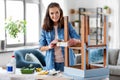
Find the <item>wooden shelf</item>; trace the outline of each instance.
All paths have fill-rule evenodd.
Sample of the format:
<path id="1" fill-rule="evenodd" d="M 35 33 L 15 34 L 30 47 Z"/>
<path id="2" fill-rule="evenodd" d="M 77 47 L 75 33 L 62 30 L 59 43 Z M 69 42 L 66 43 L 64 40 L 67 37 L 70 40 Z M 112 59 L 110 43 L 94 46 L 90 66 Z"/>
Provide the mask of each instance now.
<path id="1" fill-rule="evenodd" d="M 85 69 L 89 69 L 87 70 L 91 69 L 104 68 L 104 66 L 96 65 L 97 64 L 93 65 L 95 64 L 89 64 L 89 66 Z M 76 64 L 78 65 L 70 66 L 70 67 L 78 69 L 81 69 L 81 65 L 83 64 Z M 103 64 L 102 63 L 102 65 L 103 65 Z"/>

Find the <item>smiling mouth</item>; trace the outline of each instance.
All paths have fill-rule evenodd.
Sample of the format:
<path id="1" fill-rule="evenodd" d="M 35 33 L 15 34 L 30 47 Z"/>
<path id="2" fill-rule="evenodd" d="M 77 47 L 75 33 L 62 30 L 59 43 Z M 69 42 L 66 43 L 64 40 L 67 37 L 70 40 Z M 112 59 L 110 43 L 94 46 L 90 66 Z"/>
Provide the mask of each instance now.
<path id="1" fill-rule="evenodd" d="M 58 21 L 58 19 L 54 19 L 54 21 Z"/>
<path id="2" fill-rule="evenodd" d="M 58 20 L 58 18 L 54 18 L 54 20 Z"/>

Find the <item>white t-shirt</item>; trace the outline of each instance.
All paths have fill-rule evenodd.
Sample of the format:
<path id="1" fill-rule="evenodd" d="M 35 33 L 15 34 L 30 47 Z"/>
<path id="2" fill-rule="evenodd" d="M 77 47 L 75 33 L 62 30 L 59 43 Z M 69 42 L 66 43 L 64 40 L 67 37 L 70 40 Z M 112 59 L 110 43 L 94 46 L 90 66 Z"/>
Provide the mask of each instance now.
<path id="1" fill-rule="evenodd" d="M 60 62 L 64 62 L 63 54 L 62 53 L 62 49 L 61 48 L 57 46 L 57 47 L 54 48 L 55 54 L 54 52 L 55 58 L 55 62 L 62 63 Z M 57 29 L 58 31 L 58 26 L 54 26 L 55 32 L 55 39 L 58 39 L 58 32 Z"/>

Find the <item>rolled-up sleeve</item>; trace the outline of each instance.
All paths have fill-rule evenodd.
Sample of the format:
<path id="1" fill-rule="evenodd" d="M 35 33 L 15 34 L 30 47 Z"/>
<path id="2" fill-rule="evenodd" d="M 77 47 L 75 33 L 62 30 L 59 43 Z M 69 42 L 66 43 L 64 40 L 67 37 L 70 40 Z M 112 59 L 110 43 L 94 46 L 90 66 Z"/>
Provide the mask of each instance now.
<path id="1" fill-rule="evenodd" d="M 71 38 L 81 39 L 80 35 L 78 34 L 77 33 L 70 22 L 69 24 L 68 22 L 69 34 Z"/>
<path id="2" fill-rule="evenodd" d="M 45 36 L 45 32 L 42 28 L 40 35 L 39 44 L 39 48 L 43 47 L 41 46 L 46 46 L 47 44 L 46 37 Z"/>

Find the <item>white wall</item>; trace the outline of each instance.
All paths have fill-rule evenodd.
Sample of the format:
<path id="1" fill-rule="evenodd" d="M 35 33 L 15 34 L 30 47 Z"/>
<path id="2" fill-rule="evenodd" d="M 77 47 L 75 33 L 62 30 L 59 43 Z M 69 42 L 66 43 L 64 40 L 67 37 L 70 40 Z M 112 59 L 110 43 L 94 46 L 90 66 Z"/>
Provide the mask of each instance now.
<path id="1" fill-rule="evenodd" d="M 119 0 L 111 1 L 111 2 L 108 0 L 109 3 L 107 4 L 110 5 L 110 6 L 112 10 L 112 14 L 110 16 L 110 21 L 112 24 L 112 25 L 109 31 L 109 34 L 111 37 L 110 47 L 113 48 L 120 48 L 120 36 L 119 29 L 120 31 L 119 25 L 120 27 L 119 22 L 119 13 L 120 15 L 119 11 L 120 7 L 119 9 Z"/>
<path id="2" fill-rule="evenodd" d="M 119 34 L 118 32 L 119 38 L 118 36 L 119 39 L 118 40 L 120 41 L 120 4 L 120 0 L 118 0 L 118 6 L 119 4 L 118 9 L 118 16 L 119 14 L 118 19 L 118 24 L 119 24 L 118 28 L 119 28 L 118 30 Z M 118 43 L 120 49 L 120 43 L 119 41 L 119 45 Z"/>

